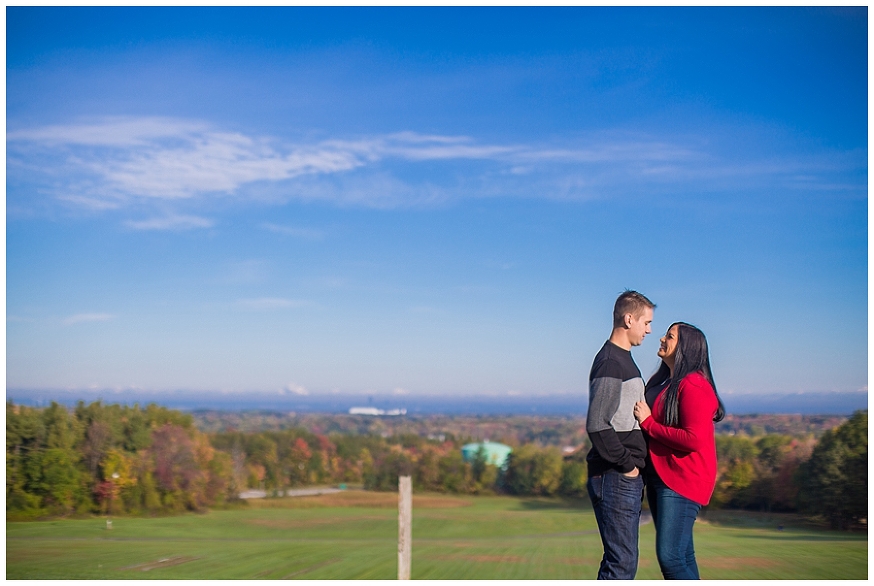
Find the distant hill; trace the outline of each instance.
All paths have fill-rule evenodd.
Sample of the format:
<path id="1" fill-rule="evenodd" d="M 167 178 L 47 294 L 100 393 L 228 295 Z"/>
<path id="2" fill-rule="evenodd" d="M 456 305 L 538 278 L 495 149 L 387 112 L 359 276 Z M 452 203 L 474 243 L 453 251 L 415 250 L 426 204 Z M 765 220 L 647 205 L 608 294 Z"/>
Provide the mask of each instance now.
<path id="1" fill-rule="evenodd" d="M 493 440 L 515 446 L 530 443 L 542 445 L 588 447 L 584 416 L 513 415 L 509 416 L 417 415 L 394 417 L 339 414 L 285 413 L 265 411 L 250 411 L 234 412 L 210 410 L 192 411 L 195 424 L 202 432 L 211 433 L 234 431 L 252 433 L 297 428 L 303 428 L 315 434 L 329 434 L 334 433 L 389 436 L 413 435 L 430 439 L 469 441 Z M 816 437 L 846 421 L 846 416 L 796 415 L 729 415 L 715 427 L 718 434 L 758 436 L 769 434 L 778 434 L 802 437 L 812 435 Z"/>

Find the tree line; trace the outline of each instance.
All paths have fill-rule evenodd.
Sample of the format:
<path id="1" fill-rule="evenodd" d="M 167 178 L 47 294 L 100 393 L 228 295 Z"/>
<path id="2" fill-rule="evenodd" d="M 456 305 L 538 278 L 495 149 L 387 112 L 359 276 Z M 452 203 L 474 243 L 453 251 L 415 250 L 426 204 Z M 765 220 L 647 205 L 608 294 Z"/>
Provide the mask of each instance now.
<path id="1" fill-rule="evenodd" d="M 332 484 L 360 485 L 369 490 L 396 490 L 398 475 L 411 475 L 415 490 L 465 494 L 503 493 L 521 495 L 586 498 L 586 446 L 566 455 L 558 446 L 507 441 L 513 448 L 505 467 L 499 469 L 487 463 L 484 452 L 468 462 L 462 458 L 461 446 L 472 439 L 451 435 L 317 433 L 303 427 L 255 432 L 231 431 L 201 433 L 190 415 L 151 404 L 145 407 L 81 402 L 71 410 L 54 403 L 46 408 L 34 408 L 7 403 L 7 518 L 100 513 L 151 514 L 201 509 L 234 501 L 244 490 L 259 489 L 276 496 L 293 487 Z M 813 435 L 798 437 L 783 434 L 747 435 L 717 435 L 719 475 L 711 507 L 801 512 L 820 516 L 836 528 L 849 528 L 867 518 L 867 411 L 860 411 L 816 440 Z"/>
<path id="2" fill-rule="evenodd" d="M 228 455 L 213 448 L 209 438 L 195 428 L 190 415 L 151 404 L 146 407 L 79 403 L 72 411 L 55 403 L 44 409 L 15 405 L 7 401 L 6 424 L 6 495 L 7 519 L 11 511 L 18 517 L 96 513 L 135 513 L 195 510 L 224 502 L 228 497 L 228 481 L 231 462 Z"/>
<path id="3" fill-rule="evenodd" d="M 336 433 L 342 434 L 391 436 L 409 434 L 436 439 L 447 435 L 466 438 L 501 438 L 503 443 L 514 446 L 530 443 L 562 447 L 582 445 L 586 440 L 585 417 L 578 414 L 556 415 L 535 414 L 517 415 L 477 415 L 411 414 L 400 417 L 379 417 L 334 413 L 281 412 L 265 410 L 225 411 L 202 409 L 190 412 L 198 429 L 207 433 L 227 431 L 262 432 L 301 427 L 315 433 L 329 435 Z M 804 437 L 810 435 L 818 438 L 826 431 L 846 421 L 847 417 L 834 415 L 738 414 L 728 413 L 724 420 L 716 424 L 716 433 L 755 436 L 774 434 Z"/>

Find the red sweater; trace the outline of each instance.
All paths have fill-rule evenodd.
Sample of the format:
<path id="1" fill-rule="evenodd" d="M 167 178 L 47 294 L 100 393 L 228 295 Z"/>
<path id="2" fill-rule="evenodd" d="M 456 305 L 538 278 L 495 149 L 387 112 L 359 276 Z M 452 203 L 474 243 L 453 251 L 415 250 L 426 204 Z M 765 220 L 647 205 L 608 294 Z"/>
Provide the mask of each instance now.
<path id="1" fill-rule="evenodd" d="M 715 486 L 717 471 L 714 419 L 718 404 L 714 390 L 705 377 L 696 372 L 685 377 L 680 383 L 678 395 L 679 417 L 679 428 L 664 426 L 664 391 L 656 398 L 651 415 L 639 425 L 651 437 L 648 446 L 651 460 L 657 474 L 668 487 L 683 496 L 702 505 L 708 505 Z"/>

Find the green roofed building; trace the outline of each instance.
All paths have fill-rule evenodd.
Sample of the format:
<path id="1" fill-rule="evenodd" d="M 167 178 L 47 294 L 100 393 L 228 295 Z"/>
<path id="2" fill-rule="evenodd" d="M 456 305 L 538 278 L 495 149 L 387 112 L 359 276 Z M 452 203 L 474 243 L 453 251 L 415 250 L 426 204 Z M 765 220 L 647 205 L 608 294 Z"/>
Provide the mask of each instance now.
<path id="1" fill-rule="evenodd" d="M 467 444 L 462 447 L 462 454 L 464 461 L 472 463 L 480 449 L 484 450 L 487 463 L 500 468 L 506 464 L 508 457 L 512 450 L 509 446 L 500 443 L 487 441 Z"/>

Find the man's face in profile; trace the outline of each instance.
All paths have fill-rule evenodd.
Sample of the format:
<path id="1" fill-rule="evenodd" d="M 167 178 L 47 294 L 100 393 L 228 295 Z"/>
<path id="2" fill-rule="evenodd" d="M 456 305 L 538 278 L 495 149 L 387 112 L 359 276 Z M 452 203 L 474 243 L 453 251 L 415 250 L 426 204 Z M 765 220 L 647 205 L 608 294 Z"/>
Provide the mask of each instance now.
<path id="1" fill-rule="evenodd" d="M 632 346 L 639 346 L 643 341 L 646 335 L 652 332 L 651 325 L 653 318 L 653 308 L 646 307 L 638 316 L 631 314 L 630 326 L 627 333 L 628 339 Z"/>

